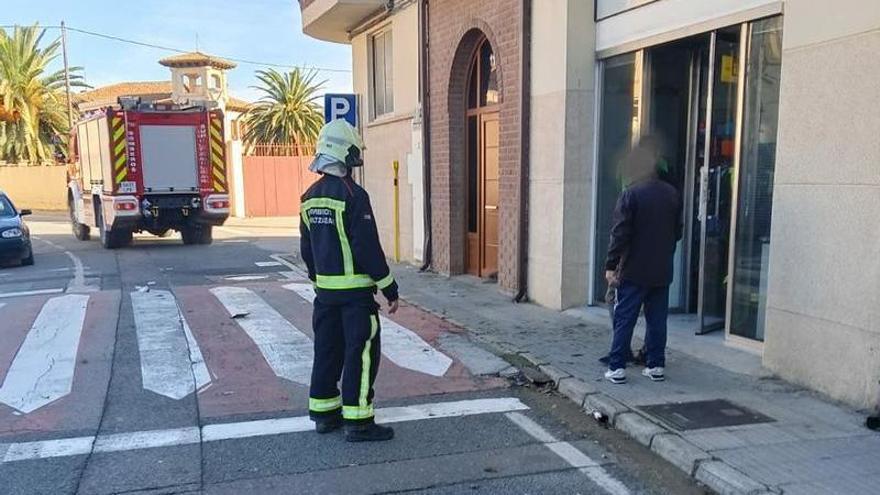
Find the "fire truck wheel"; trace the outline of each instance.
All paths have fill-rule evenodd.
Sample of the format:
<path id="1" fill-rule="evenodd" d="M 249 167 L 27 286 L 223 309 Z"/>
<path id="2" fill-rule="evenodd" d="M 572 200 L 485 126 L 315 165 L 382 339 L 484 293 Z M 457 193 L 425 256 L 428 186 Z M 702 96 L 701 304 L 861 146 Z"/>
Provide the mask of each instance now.
<path id="1" fill-rule="evenodd" d="M 124 230 L 108 230 L 104 228 L 103 217 L 99 209 L 98 212 L 97 217 L 97 224 L 100 234 L 101 245 L 106 249 L 115 249 L 130 245 L 132 241 L 133 237 L 132 231 Z"/>
<path id="2" fill-rule="evenodd" d="M 69 211 L 72 230 L 75 238 L 82 241 L 86 241 L 90 239 L 90 228 L 86 225 L 79 223 L 77 220 L 74 207 L 71 201 L 69 205 Z"/>
<path id="3" fill-rule="evenodd" d="M 206 225 L 201 228 L 201 236 L 199 240 L 199 244 L 208 245 L 212 244 L 213 240 L 213 227 L 209 225 Z"/>
<path id="4" fill-rule="evenodd" d="M 194 226 L 188 226 L 181 229 L 180 231 L 183 242 L 186 245 L 190 245 L 197 244 L 200 238 L 201 232 L 200 227 L 196 225 Z"/>
<path id="5" fill-rule="evenodd" d="M 207 245 L 213 243 L 212 226 L 196 224 L 183 228 L 181 232 L 184 244 L 189 245 L 200 244 Z"/>

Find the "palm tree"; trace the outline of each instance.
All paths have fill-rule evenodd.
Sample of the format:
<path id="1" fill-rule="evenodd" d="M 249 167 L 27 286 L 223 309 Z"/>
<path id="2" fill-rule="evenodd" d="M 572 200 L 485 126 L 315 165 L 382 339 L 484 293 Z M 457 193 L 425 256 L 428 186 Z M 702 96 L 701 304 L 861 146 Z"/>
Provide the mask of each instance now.
<path id="1" fill-rule="evenodd" d="M 16 27 L 10 36 L 5 30 L 0 29 L 0 106 L 3 110 L 0 122 L 0 159 L 10 162 L 38 163 L 52 161 L 56 152 L 64 153 L 66 149 L 65 143 L 68 131 L 67 102 L 64 90 L 64 70 L 48 72 L 48 67 L 58 56 L 60 41 L 56 40 L 40 48 L 46 30 L 36 26 Z M 87 87 L 78 73 L 82 68 L 73 67 L 70 76 L 71 85 L 77 87 Z"/>
<path id="2" fill-rule="evenodd" d="M 244 119 L 245 127 L 244 140 L 249 146 L 265 144 L 298 145 L 310 145 L 314 143 L 324 122 L 322 113 L 316 101 L 319 97 L 318 93 L 327 81 L 315 82 L 316 71 L 305 72 L 299 69 L 284 73 L 273 69 L 256 71 L 256 77 L 263 84 L 252 87 L 264 93 L 261 99 L 251 107 Z"/>

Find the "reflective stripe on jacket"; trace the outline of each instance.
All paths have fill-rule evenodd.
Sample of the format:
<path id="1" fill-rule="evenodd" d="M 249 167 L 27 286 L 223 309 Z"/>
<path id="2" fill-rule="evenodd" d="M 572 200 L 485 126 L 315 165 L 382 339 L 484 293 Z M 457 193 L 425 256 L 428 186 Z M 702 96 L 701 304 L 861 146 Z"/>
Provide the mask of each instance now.
<path id="1" fill-rule="evenodd" d="M 302 196 L 300 228 L 302 257 L 307 265 L 309 278 L 314 282 L 320 296 L 322 292 L 336 296 L 344 296 L 347 291 L 374 291 L 378 288 L 390 302 L 398 298 L 397 285 L 390 271 L 378 237 L 378 233 L 368 194 L 348 177 L 341 178 L 325 174 Z"/>

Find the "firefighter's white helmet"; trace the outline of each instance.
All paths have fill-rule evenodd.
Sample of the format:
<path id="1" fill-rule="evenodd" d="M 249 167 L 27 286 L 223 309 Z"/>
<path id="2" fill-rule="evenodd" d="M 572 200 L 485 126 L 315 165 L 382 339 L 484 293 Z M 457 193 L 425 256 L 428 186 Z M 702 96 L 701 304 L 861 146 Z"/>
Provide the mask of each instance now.
<path id="1" fill-rule="evenodd" d="M 362 139 L 357 130 L 346 121 L 342 119 L 336 119 L 324 125 L 320 132 L 316 147 L 316 155 L 324 155 L 339 161 L 349 167 L 355 167 L 363 165 L 362 152 L 366 149 Z"/>

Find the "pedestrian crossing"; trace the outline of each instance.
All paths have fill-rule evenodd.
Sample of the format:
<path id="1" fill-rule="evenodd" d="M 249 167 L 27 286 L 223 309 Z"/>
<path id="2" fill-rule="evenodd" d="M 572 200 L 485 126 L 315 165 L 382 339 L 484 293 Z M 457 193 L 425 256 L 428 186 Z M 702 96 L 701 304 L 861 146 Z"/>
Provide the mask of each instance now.
<path id="1" fill-rule="evenodd" d="M 173 399 L 181 399 L 210 383 L 210 377 L 197 344 L 171 292 L 164 290 L 155 290 L 147 292 L 136 291 L 131 293 L 131 297 L 141 363 L 143 388 Z"/>
<path id="2" fill-rule="evenodd" d="M 300 281 L 292 283 L 266 282 L 163 288 L 143 287 L 120 296 L 131 302 L 131 318 L 119 317 L 119 291 L 104 291 L 86 294 L 37 295 L 0 303 L 0 345 L 8 346 L 6 353 L 0 352 L 0 435 L 18 418 L 37 417 L 38 429 L 62 423 L 55 416 L 75 413 L 81 401 L 90 401 L 92 409 L 99 409 L 109 380 L 85 383 L 95 377 L 110 377 L 117 341 L 130 335 L 135 349 L 122 362 L 133 362 L 140 379 L 126 386 L 140 386 L 142 397 L 180 402 L 193 396 L 200 402 L 202 413 L 212 417 L 306 408 L 313 356 L 313 336 L 310 316 L 314 292 L 310 284 Z M 412 395 L 477 390 L 482 386 L 480 380 L 470 375 L 463 366 L 436 346 L 442 326 L 414 308 L 404 306 L 404 319 L 381 317 L 384 362 L 377 387 L 391 389 L 404 398 L 403 390 L 412 391 Z M 20 308 L 15 319 L 3 321 L 13 307 Z M 104 359 L 85 359 L 100 354 Z"/>
<path id="3" fill-rule="evenodd" d="M 388 359 L 403 368 L 438 377 L 445 375 L 452 364 L 452 359 L 428 344 L 414 332 L 404 327 L 387 317 L 380 315 L 380 322 L 382 334 L 382 353 Z M 299 283 L 284 284 L 284 288 L 294 292 L 307 301 L 313 302 L 316 296 L 314 289 L 311 284 Z"/>
<path id="4" fill-rule="evenodd" d="M 66 295 L 50 299 L 41 310 L 5 375 L 3 383 L 0 387 L 0 402 L 9 406 L 22 413 L 29 413 L 46 405 L 70 393 L 73 382 L 75 364 L 89 296 L 85 295 Z"/>
<path id="5" fill-rule="evenodd" d="M 276 376 L 304 385 L 310 385 L 311 365 L 314 356 L 312 341 L 308 337 L 251 290 L 243 287 L 218 287 L 210 289 L 212 292 L 257 346 Z"/>

